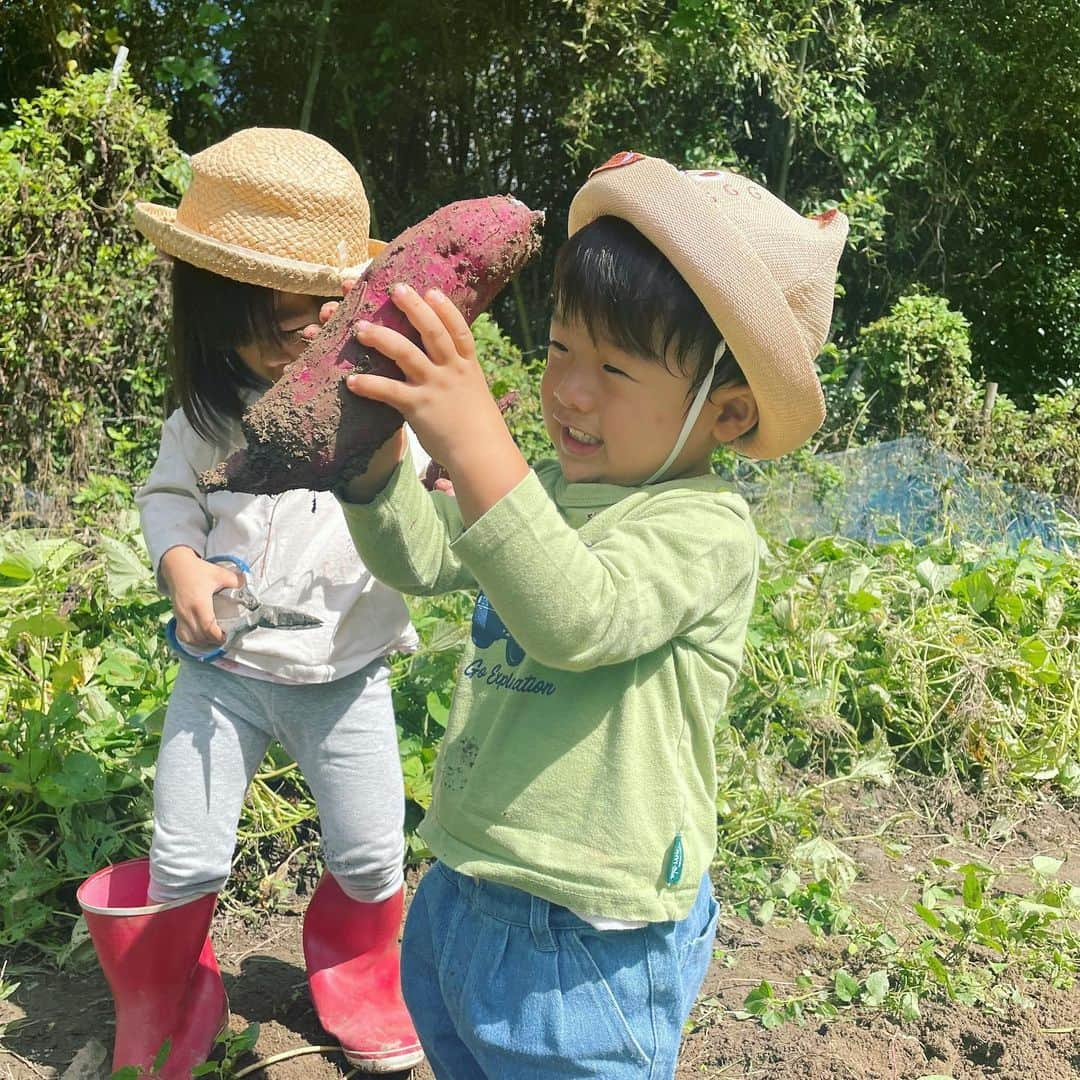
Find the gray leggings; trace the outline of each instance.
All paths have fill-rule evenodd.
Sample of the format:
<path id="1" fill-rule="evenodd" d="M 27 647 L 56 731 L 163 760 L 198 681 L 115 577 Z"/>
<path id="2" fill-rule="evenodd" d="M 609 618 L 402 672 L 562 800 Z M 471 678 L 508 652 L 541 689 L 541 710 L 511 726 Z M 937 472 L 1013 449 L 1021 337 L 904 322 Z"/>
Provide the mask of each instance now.
<path id="1" fill-rule="evenodd" d="M 228 673 L 211 666 L 183 660 L 168 706 L 154 781 L 154 828 L 150 859 L 150 898 L 156 902 L 190 899 L 220 889 L 229 876 L 243 797 L 272 739 L 276 739 L 297 762 L 318 805 L 325 863 L 346 893 L 357 901 L 376 902 L 393 894 L 402 886 L 404 801 L 402 778 L 386 661 L 379 659 L 355 674 L 329 683 L 294 686 L 272 683 Z"/>

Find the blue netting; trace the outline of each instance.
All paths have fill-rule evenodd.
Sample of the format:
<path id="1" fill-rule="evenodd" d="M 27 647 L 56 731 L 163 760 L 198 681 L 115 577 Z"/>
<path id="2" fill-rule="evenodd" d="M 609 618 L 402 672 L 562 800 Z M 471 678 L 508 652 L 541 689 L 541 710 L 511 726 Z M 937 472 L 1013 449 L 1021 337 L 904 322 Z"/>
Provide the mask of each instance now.
<path id="1" fill-rule="evenodd" d="M 918 543 L 949 536 L 985 545 L 1005 544 L 1014 549 L 1023 539 L 1038 538 L 1045 546 L 1059 550 L 1063 544 L 1061 524 L 1071 509 L 1047 496 L 971 470 L 962 460 L 916 436 L 814 457 L 809 468 L 790 464 L 771 471 L 740 467 L 733 484 L 750 503 L 759 529 L 769 535 L 786 538 L 838 534 L 870 543 L 901 537 Z"/>

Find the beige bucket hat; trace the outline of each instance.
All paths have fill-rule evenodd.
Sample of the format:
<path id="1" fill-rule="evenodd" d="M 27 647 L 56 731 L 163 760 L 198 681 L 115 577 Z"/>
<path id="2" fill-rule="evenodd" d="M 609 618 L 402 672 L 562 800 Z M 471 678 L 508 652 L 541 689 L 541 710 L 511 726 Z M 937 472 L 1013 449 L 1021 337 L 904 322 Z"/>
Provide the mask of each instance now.
<path id="1" fill-rule="evenodd" d="M 744 373 L 757 402 L 760 423 L 734 446 L 741 454 L 758 459 L 774 459 L 800 446 L 819 428 L 825 416 L 824 400 L 814 361 L 826 339 L 831 321 L 837 266 L 849 228 L 845 215 L 833 209 L 815 217 L 804 217 L 756 183 L 736 174 L 711 170 L 684 172 L 659 159 L 624 151 L 593 171 L 570 205 L 569 235 L 601 216 L 610 215 L 629 221 L 668 258 L 705 306 Z"/>
<path id="2" fill-rule="evenodd" d="M 341 278 L 358 275 L 384 244 L 369 238 L 370 211 L 362 180 L 349 161 L 326 141 L 296 129 L 250 128 L 238 132 L 191 157 L 192 180 L 176 209 L 142 201 L 135 205 L 133 225 L 159 249 L 168 255 L 229 278 L 282 291 L 322 296 L 341 295 Z"/>

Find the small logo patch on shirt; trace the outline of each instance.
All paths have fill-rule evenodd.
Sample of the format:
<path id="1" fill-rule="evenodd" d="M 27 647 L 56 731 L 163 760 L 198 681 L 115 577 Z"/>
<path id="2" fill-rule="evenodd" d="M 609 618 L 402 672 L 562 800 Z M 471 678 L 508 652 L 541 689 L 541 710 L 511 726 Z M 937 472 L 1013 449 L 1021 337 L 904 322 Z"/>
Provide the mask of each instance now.
<path id="1" fill-rule="evenodd" d="M 480 591 L 477 597 L 472 620 L 471 633 L 472 642 L 479 648 L 486 649 L 500 641 L 505 642 L 505 655 L 507 664 L 516 668 L 525 658 L 525 652 L 511 635 L 500 617 L 491 605 L 485 593 Z"/>
<path id="2" fill-rule="evenodd" d="M 592 170 L 589 174 L 590 178 L 600 172 L 610 169 L 619 168 L 644 159 L 644 155 L 633 151 L 623 151 L 614 155 L 605 162 Z"/>
<path id="3" fill-rule="evenodd" d="M 684 849 L 680 832 L 676 834 L 669 850 L 665 872 L 665 882 L 669 885 L 675 885 L 681 878 L 684 864 Z"/>

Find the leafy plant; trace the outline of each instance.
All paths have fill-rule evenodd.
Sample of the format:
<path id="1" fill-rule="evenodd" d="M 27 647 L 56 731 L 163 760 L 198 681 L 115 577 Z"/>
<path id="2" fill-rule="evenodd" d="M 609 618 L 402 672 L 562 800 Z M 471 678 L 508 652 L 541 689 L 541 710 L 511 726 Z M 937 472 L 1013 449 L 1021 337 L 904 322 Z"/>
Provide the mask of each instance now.
<path id="1" fill-rule="evenodd" d="M 55 941 L 58 918 L 53 894 L 111 861 L 136 854 L 146 848 L 155 733 L 161 721 L 173 669 L 161 636 L 151 631 L 166 608 L 154 588 L 134 536 L 102 535 L 94 546 L 71 537 L 52 537 L 24 529 L 0 533 L 0 818 L 4 840 L 0 848 L 0 940 L 48 946 Z"/>
<path id="2" fill-rule="evenodd" d="M 160 731 L 177 666 L 161 634 L 169 603 L 155 589 L 133 511 L 127 511 L 109 531 L 51 533 L 29 529 L 0 530 L 0 837 L 0 943 L 33 945 L 64 963 L 85 955 L 85 933 L 74 919 L 73 886 L 108 862 L 144 855 L 149 847 L 152 806 L 151 785 Z M 314 878 L 315 806 L 293 763 L 276 747 L 255 778 L 240 821 L 240 854 L 225 899 L 230 904 L 267 906 L 273 903 L 286 868 L 308 869 Z"/>
<path id="3" fill-rule="evenodd" d="M 961 313 L 951 309 L 943 297 L 915 293 L 900 297 L 888 315 L 861 329 L 848 364 L 854 366 L 850 398 L 843 403 L 858 432 L 893 438 L 917 431 L 946 449 L 955 449 L 969 441 L 978 419 L 978 396 L 972 372 L 968 321 Z"/>
<path id="4" fill-rule="evenodd" d="M 829 1020 L 852 1006 L 879 1009 L 904 1020 L 919 1017 L 923 1003 L 948 1001 L 993 1009 L 1017 998 L 1016 979 L 1041 979 L 1060 989 L 1071 986 L 1080 967 L 1080 887 L 1055 880 L 1060 861 L 1037 855 L 1028 871 L 1034 888 L 1026 894 L 993 891 L 994 869 L 977 863 L 955 864 L 943 859 L 934 861 L 940 875 L 929 878 L 913 911 L 924 933 L 912 933 L 910 924 L 890 930 L 855 917 L 840 929 L 847 935 L 847 964 L 822 979 L 805 970 L 796 978 L 794 993 L 781 994 L 766 980 L 749 992 L 737 1017 L 755 1018 L 767 1028 L 812 1017 Z M 773 892 L 788 901 L 787 915 L 803 910 L 800 895 L 812 892 L 822 883 L 813 883 L 804 890 L 786 873 L 772 883 Z"/>
<path id="5" fill-rule="evenodd" d="M 553 450 L 541 416 L 537 365 L 526 363 L 520 350 L 502 331 L 488 313 L 483 313 L 472 326 L 479 361 L 493 394 L 497 399 L 513 391 L 518 397 L 506 416 L 509 429 L 523 455 L 530 463 L 552 455 Z"/>
<path id="6" fill-rule="evenodd" d="M 0 235 L 4 236 L 0 278 L 0 356 L 4 357 L 0 386 L 0 447 L 6 460 L 16 464 L 20 482 L 45 492 L 76 487 L 91 467 L 130 479 L 147 471 L 160 428 L 164 390 L 162 361 L 168 303 L 162 263 L 130 227 L 130 214 L 135 200 L 173 201 L 188 179 L 186 162 L 166 131 L 167 116 L 147 106 L 126 77 L 109 95 L 109 72 L 66 76 L 61 85 L 16 105 L 12 121 L 0 131 Z"/>
<path id="7" fill-rule="evenodd" d="M 471 617 L 472 597 L 466 593 L 453 593 L 422 600 L 410 598 L 413 623 L 421 639 L 421 647 L 414 654 L 396 657 L 392 667 L 391 681 L 407 803 L 407 842 L 412 859 L 429 854 L 415 830 L 431 800 L 434 763 L 446 724 L 462 649 L 467 639 L 467 620 Z"/>
<path id="8" fill-rule="evenodd" d="M 822 755 L 838 770 L 864 746 L 883 736 L 904 767 L 1014 782 L 1053 780 L 1066 792 L 1080 791 L 1080 719 L 1072 701 L 1080 670 L 1077 630 L 1080 620 L 1080 575 L 1075 554 L 1050 552 L 1031 542 L 1015 553 L 992 553 L 944 541 L 921 548 L 902 540 L 873 547 L 835 537 L 773 545 L 759 588 L 757 608 L 748 633 L 746 663 L 732 700 L 731 723 L 753 737 L 771 733 L 783 743 L 789 760 L 799 765 Z"/>
<path id="9" fill-rule="evenodd" d="M 253 1050 L 258 1040 L 260 1028 L 257 1023 L 251 1023 L 242 1032 L 223 1031 L 215 1042 L 215 1049 L 220 1048 L 222 1053 L 220 1058 L 208 1061 L 194 1068 L 191 1074 L 193 1078 L 202 1077 L 216 1077 L 227 1080 L 237 1074 L 236 1065 L 240 1058 Z"/>
<path id="10" fill-rule="evenodd" d="M 844 350 L 831 343 L 818 360 L 830 413 L 823 444 L 838 447 L 917 434 L 960 456 L 976 470 L 1014 484 L 1057 496 L 1068 506 L 1080 508 L 1080 387 L 1070 379 L 1061 379 L 1055 388 L 1030 395 L 1030 406 L 1024 409 L 1005 393 L 997 393 L 989 404 L 973 362 L 968 319 L 939 296 L 917 292 L 901 297 L 888 314 L 860 330 L 856 344 Z M 810 471 L 819 467 L 808 454 L 798 464 Z"/>

